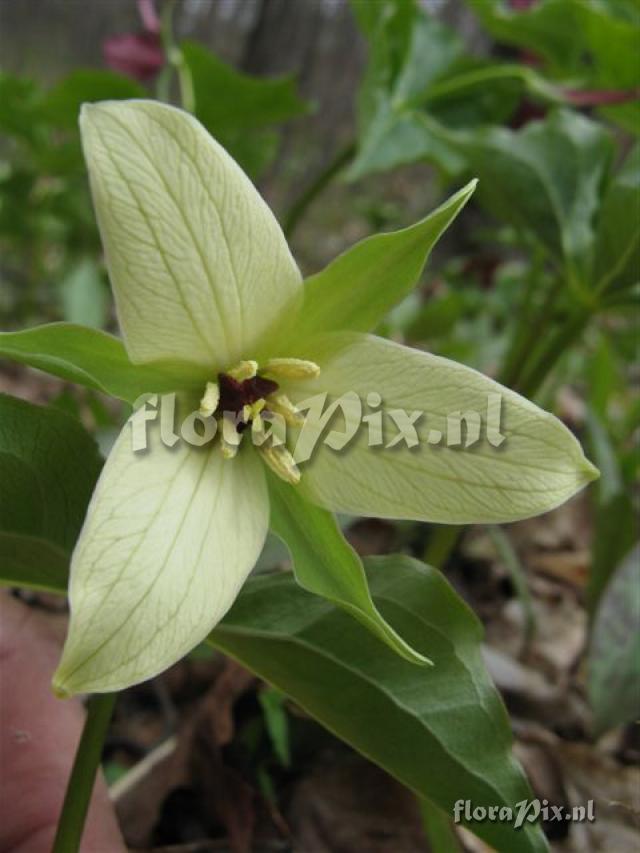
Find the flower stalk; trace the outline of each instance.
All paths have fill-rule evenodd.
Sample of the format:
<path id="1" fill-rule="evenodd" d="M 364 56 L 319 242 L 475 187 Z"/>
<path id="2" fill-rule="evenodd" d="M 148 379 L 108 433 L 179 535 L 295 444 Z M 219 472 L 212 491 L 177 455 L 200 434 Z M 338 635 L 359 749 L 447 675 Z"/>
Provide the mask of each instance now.
<path id="1" fill-rule="evenodd" d="M 88 703 L 87 716 L 72 768 L 51 853 L 75 853 L 79 850 L 90 800 L 94 788 L 96 775 L 100 763 L 104 741 L 118 693 L 93 694 Z"/>

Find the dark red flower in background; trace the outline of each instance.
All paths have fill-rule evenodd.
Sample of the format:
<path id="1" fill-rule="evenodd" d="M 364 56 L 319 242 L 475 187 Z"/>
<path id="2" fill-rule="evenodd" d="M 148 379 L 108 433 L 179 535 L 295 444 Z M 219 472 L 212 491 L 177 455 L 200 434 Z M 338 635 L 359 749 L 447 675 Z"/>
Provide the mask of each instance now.
<path id="1" fill-rule="evenodd" d="M 165 63 L 165 57 L 160 34 L 160 22 L 155 9 L 154 0 L 137 0 L 138 9 L 143 25 L 143 30 L 135 33 L 124 33 L 107 38 L 103 43 L 103 53 L 106 64 L 111 68 L 141 81 L 145 81 L 155 76 Z"/>

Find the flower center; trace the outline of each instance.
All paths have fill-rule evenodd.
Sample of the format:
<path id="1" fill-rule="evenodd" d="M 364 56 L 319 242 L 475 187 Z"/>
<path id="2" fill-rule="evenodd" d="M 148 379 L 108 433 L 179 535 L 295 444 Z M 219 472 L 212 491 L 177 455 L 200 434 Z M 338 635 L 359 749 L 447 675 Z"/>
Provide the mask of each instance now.
<path id="1" fill-rule="evenodd" d="M 239 381 L 229 374 L 220 373 L 218 377 L 219 399 L 218 406 L 214 414 L 223 416 L 227 413 L 233 415 L 236 421 L 236 431 L 241 434 L 251 423 L 256 414 L 260 414 L 261 409 L 256 410 L 260 403 L 266 405 L 268 397 L 278 391 L 279 385 L 274 381 L 258 375 Z"/>
<path id="2" fill-rule="evenodd" d="M 256 361 L 243 361 L 227 372 L 218 374 L 218 382 L 208 382 L 200 404 L 200 413 L 204 416 L 214 416 L 221 428 L 221 451 L 226 458 L 233 458 L 238 451 L 243 434 L 250 426 L 253 439 L 266 463 L 279 477 L 293 484 L 298 484 L 301 473 L 286 446 L 283 434 L 287 425 L 301 426 L 304 418 L 285 394 L 281 393 L 279 382 L 262 374 L 267 373 L 280 379 L 299 380 L 317 377 L 321 371 L 314 362 L 291 358 L 269 359 L 261 370 Z"/>

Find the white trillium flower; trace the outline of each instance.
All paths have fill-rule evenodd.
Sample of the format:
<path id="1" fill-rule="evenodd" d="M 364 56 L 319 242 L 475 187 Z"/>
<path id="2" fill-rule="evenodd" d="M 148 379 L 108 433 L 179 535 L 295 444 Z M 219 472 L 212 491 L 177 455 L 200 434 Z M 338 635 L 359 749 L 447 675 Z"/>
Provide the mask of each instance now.
<path id="1" fill-rule="evenodd" d="M 142 454 L 133 451 L 130 426 L 126 425 L 110 453 L 92 499 L 72 559 L 70 585 L 71 623 L 53 688 L 60 695 L 118 690 L 156 675 L 200 643 L 228 611 L 261 552 L 269 526 L 270 505 L 267 471 L 271 469 L 305 500 L 331 510 L 363 515 L 448 523 L 507 522 L 557 507 L 597 475 L 573 436 L 556 418 L 477 372 L 454 362 L 360 332 L 345 332 L 335 291 L 309 294 L 276 219 L 242 170 L 190 114 L 151 100 L 85 105 L 80 119 L 83 145 L 124 343 L 133 364 L 161 362 L 192 366 L 195 376 L 209 375 L 198 398 L 201 414 L 216 417 L 230 401 L 243 426 L 260 427 L 267 412 L 279 413 L 295 432 L 301 424 L 297 404 L 315 394 L 380 394 L 386 408 L 429 413 L 419 448 L 369 448 L 365 429 L 342 454 L 320 443 L 308 461 L 297 466 L 286 443 L 257 446 L 242 432 L 234 443 L 221 437 L 200 448 L 180 440 L 172 449 L 156 441 Z M 444 430 L 449 412 L 485 409 L 488 394 L 501 394 L 505 440 L 503 447 L 428 447 L 429 429 Z M 326 333 L 326 316 L 333 316 L 338 334 Z"/>

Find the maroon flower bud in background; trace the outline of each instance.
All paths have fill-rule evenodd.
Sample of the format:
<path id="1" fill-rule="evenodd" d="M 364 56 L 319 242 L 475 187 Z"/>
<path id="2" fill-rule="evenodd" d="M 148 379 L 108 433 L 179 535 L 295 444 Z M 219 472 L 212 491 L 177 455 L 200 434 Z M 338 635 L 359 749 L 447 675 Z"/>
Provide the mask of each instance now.
<path id="1" fill-rule="evenodd" d="M 103 52 L 105 63 L 111 68 L 141 81 L 145 81 L 155 76 L 165 63 L 165 57 L 160 34 L 160 22 L 155 9 L 154 0 L 137 0 L 138 9 L 143 25 L 143 30 L 136 33 L 125 33 L 107 38 L 103 43 Z"/>

